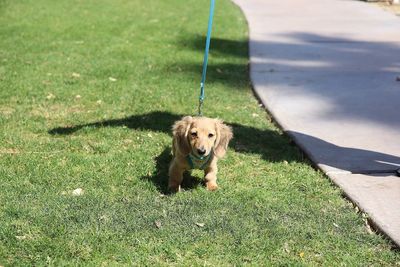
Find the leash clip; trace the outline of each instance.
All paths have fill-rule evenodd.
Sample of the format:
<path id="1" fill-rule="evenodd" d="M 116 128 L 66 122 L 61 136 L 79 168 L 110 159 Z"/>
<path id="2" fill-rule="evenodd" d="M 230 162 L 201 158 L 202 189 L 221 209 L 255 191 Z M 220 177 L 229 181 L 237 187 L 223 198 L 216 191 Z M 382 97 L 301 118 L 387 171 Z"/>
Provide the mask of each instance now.
<path id="1" fill-rule="evenodd" d="M 204 100 L 204 99 L 200 97 L 199 100 L 198 112 L 198 116 L 202 116 L 202 107 Z"/>
<path id="2" fill-rule="evenodd" d="M 198 116 L 202 116 L 202 107 L 204 100 L 204 83 L 202 82 L 201 81 L 200 86 L 201 92 L 199 98 L 198 114 Z"/>

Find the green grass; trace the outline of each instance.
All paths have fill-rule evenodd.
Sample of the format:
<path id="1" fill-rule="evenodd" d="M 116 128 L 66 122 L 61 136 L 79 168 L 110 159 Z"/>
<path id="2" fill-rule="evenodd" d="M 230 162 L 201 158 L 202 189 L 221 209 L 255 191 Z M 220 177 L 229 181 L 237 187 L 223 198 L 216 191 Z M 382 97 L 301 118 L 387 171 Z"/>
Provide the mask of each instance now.
<path id="1" fill-rule="evenodd" d="M 220 117 L 233 126 L 235 138 L 231 143 L 226 159 L 220 162 L 219 191 L 207 192 L 201 182 L 201 173 L 196 171 L 184 183 L 185 192 L 174 195 L 166 195 L 167 169 L 170 158 L 170 126 L 181 116 L 196 112 L 208 10 L 208 0 L 165 1 L 113 0 L 0 0 L 0 265 L 34 266 L 49 265 L 193 265 L 217 266 L 242 265 L 388 265 L 400 265 L 400 256 L 382 236 L 368 233 L 362 217 L 323 174 L 313 169 L 301 153 L 271 122 L 252 94 L 247 67 L 247 25 L 238 8 L 226 0 L 217 3 L 206 92 L 205 113 L 211 117 Z M 72 196 L 72 190 L 83 187 L 84 195 Z"/>

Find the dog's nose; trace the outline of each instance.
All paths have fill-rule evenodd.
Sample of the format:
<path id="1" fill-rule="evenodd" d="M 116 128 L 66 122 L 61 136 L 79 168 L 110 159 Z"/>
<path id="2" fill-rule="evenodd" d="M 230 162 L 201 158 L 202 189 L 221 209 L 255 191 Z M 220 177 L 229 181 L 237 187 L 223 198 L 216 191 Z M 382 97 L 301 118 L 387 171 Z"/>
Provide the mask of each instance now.
<path id="1" fill-rule="evenodd" d="M 207 151 L 203 148 L 199 148 L 201 149 L 197 149 L 198 154 L 200 155 L 204 155 L 206 152 Z"/>

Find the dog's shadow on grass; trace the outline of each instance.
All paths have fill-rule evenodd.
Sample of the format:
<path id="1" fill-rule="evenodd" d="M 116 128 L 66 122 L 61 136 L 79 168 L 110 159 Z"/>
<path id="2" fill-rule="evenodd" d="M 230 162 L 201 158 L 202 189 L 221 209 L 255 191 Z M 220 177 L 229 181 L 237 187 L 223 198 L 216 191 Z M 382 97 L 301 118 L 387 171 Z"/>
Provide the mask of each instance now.
<path id="1" fill-rule="evenodd" d="M 233 128 L 234 137 L 228 146 L 238 152 L 260 154 L 262 158 L 270 162 L 285 161 L 292 161 L 300 159 L 293 152 L 293 147 L 287 146 L 288 139 L 284 134 L 266 129 L 260 129 L 235 123 L 225 122 Z M 106 120 L 84 124 L 69 126 L 54 128 L 47 132 L 52 135 L 70 135 L 84 128 L 126 127 L 137 130 L 148 130 L 156 132 L 161 132 L 171 134 L 171 129 L 174 122 L 182 118 L 184 115 L 170 113 L 170 112 L 155 111 L 153 112 L 131 116 L 119 119 Z"/>
<path id="2" fill-rule="evenodd" d="M 155 157 L 156 166 L 155 170 L 152 174 L 147 176 L 141 177 L 144 180 L 148 180 L 152 182 L 156 186 L 158 191 L 163 194 L 170 194 L 167 187 L 168 183 L 168 173 L 169 165 L 172 159 L 171 148 L 167 146 L 162 152 L 162 153 Z M 197 177 L 191 175 L 191 172 L 185 172 L 183 181 L 181 185 L 182 190 L 190 190 L 195 188 L 199 186 L 199 185 L 203 185 L 203 182 Z"/>

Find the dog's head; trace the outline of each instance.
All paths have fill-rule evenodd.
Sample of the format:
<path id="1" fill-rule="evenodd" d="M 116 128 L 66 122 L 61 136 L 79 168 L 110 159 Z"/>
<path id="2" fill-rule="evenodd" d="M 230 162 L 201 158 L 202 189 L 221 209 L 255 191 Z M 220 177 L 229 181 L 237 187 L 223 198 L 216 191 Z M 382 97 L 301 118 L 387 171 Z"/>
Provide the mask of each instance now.
<path id="1" fill-rule="evenodd" d="M 208 156 L 212 151 L 219 159 L 225 155 L 229 141 L 231 140 L 233 136 L 231 128 L 218 119 L 213 119 L 205 117 L 195 117 L 187 116 L 176 122 L 173 126 L 173 135 L 175 139 L 175 142 L 181 154 L 186 155 L 192 153 L 199 157 L 203 157 Z"/>

